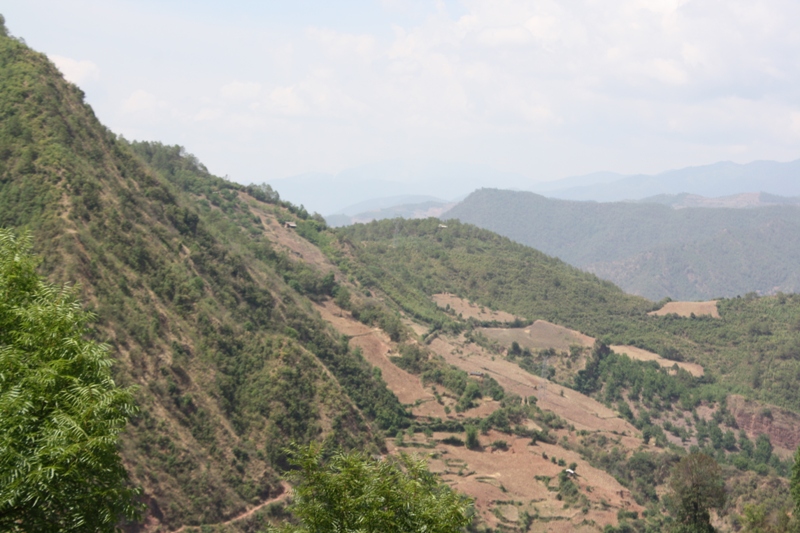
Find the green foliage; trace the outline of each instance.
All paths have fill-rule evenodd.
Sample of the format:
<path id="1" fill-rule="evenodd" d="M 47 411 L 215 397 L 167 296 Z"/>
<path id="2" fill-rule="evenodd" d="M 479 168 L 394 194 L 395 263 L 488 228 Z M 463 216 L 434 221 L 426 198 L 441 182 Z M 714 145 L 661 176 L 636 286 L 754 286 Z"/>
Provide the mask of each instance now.
<path id="1" fill-rule="evenodd" d="M 353 272 L 364 287 L 377 288 L 408 314 L 431 325 L 433 329 L 457 332 L 464 329 L 459 320 L 431 301 L 432 294 L 448 292 L 493 309 L 502 309 L 530 320 L 541 318 L 579 329 L 588 334 L 600 335 L 606 326 L 637 312 L 643 313 L 652 309 L 652 304 L 642 299 L 626 295 L 609 283 L 601 281 L 594 276 L 570 267 L 558 260 L 484 230 L 455 221 L 446 228 L 439 228 L 439 221 L 435 219 L 384 221 L 354 225 L 336 230 L 340 243 L 352 256 L 349 260 L 346 255 L 337 258 L 342 266 Z"/>
<path id="2" fill-rule="evenodd" d="M 481 448 L 478 438 L 478 428 L 472 425 L 468 425 L 465 429 L 465 443 L 467 448 L 473 450 L 477 450 Z"/>
<path id="3" fill-rule="evenodd" d="M 118 387 L 112 378 L 107 346 L 86 339 L 88 322 L 94 317 L 81 308 L 72 289 L 54 286 L 39 278 L 34 269 L 35 261 L 29 254 L 30 240 L 26 236 L 18 239 L 9 231 L 0 229 L 0 398 L 0 530 L 9 531 L 113 531 L 121 518 L 133 519 L 139 514 L 134 499 L 139 492 L 128 485 L 128 477 L 117 451 L 117 441 L 128 420 L 136 411 L 131 390 Z"/>
<path id="4" fill-rule="evenodd" d="M 434 294 L 448 292 L 493 309 L 501 309 L 529 320 L 543 319 L 576 329 L 611 344 L 634 345 L 674 359 L 700 363 L 706 371 L 705 383 L 717 383 L 719 392 L 737 392 L 783 407 L 800 410 L 800 390 L 794 385 L 800 369 L 800 347 L 797 336 L 797 326 L 800 322 L 800 295 L 722 299 L 718 303 L 721 319 L 702 316 L 683 318 L 673 315 L 656 317 L 645 314 L 654 308 L 653 303 L 626 295 L 609 284 L 536 251 L 467 224 L 449 223 L 447 228 L 439 228 L 437 219 L 359 223 L 336 231 L 342 253 L 332 258 L 355 275 L 364 287 L 380 291 L 385 301 L 429 325 L 432 331 L 469 332 L 470 323 L 435 305 L 431 299 Z M 588 382 L 577 384 L 580 390 L 592 389 L 591 375 Z M 520 365 L 525 365 L 528 359 L 512 350 Z M 760 363 L 753 365 L 754 355 Z"/>
<path id="5" fill-rule="evenodd" d="M 725 504 L 726 493 L 721 469 L 714 459 L 702 453 L 693 453 L 682 458 L 672 470 L 669 482 L 671 505 L 679 525 L 675 531 L 688 532 L 714 532 L 710 519 L 709 510 L 720 508 Z"/>
<path id="6" fill-rule="evenodd" d="M 799 446 L 794 455 L 794 463 L 792 467 L 790 489 L 791 495 L 794 501 L 795 515 L 800 515 L 800 448 Z"/>
<path id="7" fill-rule="evenodd" d="M 271 494 L 278 482 L 277 472 L 287 465 L 281 448 L 290 443 L 324 439 L 328 446 L 376 450 L 382 443 L 383 432 L 409 425 L 407 412 L 368 363 L 312 311 L 310 299 L 325 299 L 336 290 L 335 280 L 294 255 L 275 250 L 264 225 L 277 219 L 313 221 L 323 243 L 326 230 L 304 210 L 282 201 L 266 187 L 247 188 L 210 174 L 198 160 L 182 148 L 155 143 L 129 143 L 101 126 L 78 88 L 64 81 L 49 60 L 15 39 L 0 37 L 0 226 L 29 229 L 42 260 L 41 272 L 55 282 L 76 284 L 98 318 L 97 328 L 111 343 L 119 364 L 113 368 L 117 382 L 141 384 L 135 396 L 142 410 L 122 436 L 121 450 L 134 481 L 143 487 L 163 527 L 217 523 Z"/>
<path id="8" fill-rule="evenodd" d="M 361 531 L 367 533 L 379 533 L 427 531 L 433 533 L 453 533 L 461 531 L 470 523 L 470 502 L 466 497 L 455 492 L 428 471 L 423 461 L 416 461 L 403 454 L 400 458 L 371 459 L 359 452 L 333 454 L 326 462 L 317 446 L 294 449 L 291 459 L 298 469 L 294 475 L 296 482 L 294 499 L 291 509 L 301 522 L 300 526 L 284 526 L 283 531 L 342 532 Z"/>

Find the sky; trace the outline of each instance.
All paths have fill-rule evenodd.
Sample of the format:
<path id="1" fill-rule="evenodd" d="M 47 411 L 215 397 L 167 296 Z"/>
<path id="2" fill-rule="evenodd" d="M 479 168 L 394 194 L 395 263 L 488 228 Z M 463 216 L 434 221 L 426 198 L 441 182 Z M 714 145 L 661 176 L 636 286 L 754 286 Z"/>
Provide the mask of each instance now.
<path id="1" fill-rule="evenodd" d="M 534 182 L 593 172 L 648 173 L 727 160 L 744 163 L 760 159 L 787 161 L 800 158 L 800 30 L 800 3 L 795 0 L 492 0 L 436 1 L 402 0 L 183 1 L 173 0 L 0 0 L 8 30 L 51 58 L 67 78 L 82 88 L 101 122 L 129 139 L 181 144 L 216 173 L 241 183 L 259 183 L 307 172 L 336 173 L 357 166 L 397 160 L 435 160 L 482 166 L 520 174 Z"/>

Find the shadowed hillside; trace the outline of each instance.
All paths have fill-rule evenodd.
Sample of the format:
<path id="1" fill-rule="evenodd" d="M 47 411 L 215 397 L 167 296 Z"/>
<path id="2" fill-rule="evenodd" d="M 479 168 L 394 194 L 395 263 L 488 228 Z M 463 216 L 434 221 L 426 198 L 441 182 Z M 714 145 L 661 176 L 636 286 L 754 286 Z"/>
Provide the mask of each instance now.
<path id="1" fill-rule="evenodd" d="M 617 284 L 628 292 L 656 300 L 666 297 L 676 299 L 697 300 L 740 295 L 753 291 L 765 294 L 796 291 L 800 286 L 800 272 L 795 267 L 800 259 L 800 208 L 793 205 L 779 205 L 752 209 L 698 208 L 672 209 L 666 205 L 642 203 L 597 203 L 549 199 L 532 193 L 481 189 L 443 215 L 443 219 L 454 218 L 485 228 L 558 257 L 570 264 L 594 273 Z"/>

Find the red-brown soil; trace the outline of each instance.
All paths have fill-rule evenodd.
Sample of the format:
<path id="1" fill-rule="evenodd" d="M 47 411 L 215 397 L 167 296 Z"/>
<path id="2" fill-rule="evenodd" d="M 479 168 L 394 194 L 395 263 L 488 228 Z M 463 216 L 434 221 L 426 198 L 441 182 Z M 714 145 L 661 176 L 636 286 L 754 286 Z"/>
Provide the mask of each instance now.
<path id="1" fill-rule="evenodd" d="M 693 314 L 696 316 L 705 315 L 709 315 L 715 318 L 720 318 L 716 300 L 712 301 L 698 302 L 669 302 L 660 309 L 649 313 L 649 315 L 660 316 L 671 314 L 676 314 L 683 317 L 689 317 Z"/>
<path id="2" fill-rule="evenodd" d="M 785 458 L 792 455 L 800 444 L 800 415 L 784 409 L 745 398 L 739 395 L 729 395 L 727 402 L 728 409 L 734 417 L 738 426 L 746 432 L 749 438 L 754 439 L 761 434 L 767 434 L 772 444 L 775 448 L 775 452 Z"/>
<path id="3" fill-rule="evenodd" d="M 432 470 L 441 473 L 446 482 L 475 499 L 478 512 L 489 527 L 521 530 L 524 512 L 536 517 L 529 530 L 539 532 L 600 531 L 606 524 L 617 524 L 617 512 L 621 509 L 641 511 L 628 492 L 610 475 L 589 465 L 576 453 L 556 445 L 541 443 L 531 446 L 529 439 L 493 432 L 479 437 L 484 449 L 479 451 L 443 444 L 441 440 L 451 435 L 442 432 L 429 439 L 420 433 L 386 441 L 391 453 L 400 450 L 425 456 Z M 557 430 L 553 435 L 577 443 L 577 432 L 583 430 L 604 435 L 623 449 L 637 449 L 643 445 L 638 431 L 609 408 L 575 391 L 527 373 L 514 363 L 460 338 L 439 337 L 430 342 L 430 349 L 448 362 L 468 372 L 478 372 L 490 375 L 508 392 L 527 398 L 535 395 L 538 407 L 556 414 L 575 430 Z M 316 305 L 321 317 L 350 338 L 351 346 L 361 348 L 365 359 L 381 370 L 383 378 L 402 403 L 412 406 L 413 415 L 424 417 L 453 418 L 486 416 L 499 407 L 499 402 L 484 401 L 477 407 L 461 414 L 455 413 L 456 398 L 448 397 L 445 390 L 439 391 L 442 404 L 437 401 L 433 388 L 424 386 L 419 378 L 397 367 L 389 358 L 396 353 L 396 346 L 381 330 L 364 325 L 330 301 Z M 575 480 L 584 498 L 567 506 L 557 498 L 558 474 L 565 469 L 551 461 L 552 456 L 568 464 L 576 462 L 579 476 Z M 592 338 L 575 337 L 569 330 L 543 322 L 532 331 L 548 333 L 552 339 L 569 347 L 577 338 L 583 346 L 591 344 Z M 507 441 L 508 451 L 494 451 L 489 444 L 498 440 Z M 537 480 L 535 476 L 552 477 L 549 490 L 543 477 Z M 443 410 L 446 404 L 451 407 L 449 415 Z M 531 421 L 530 428 L 541 429 Z"/>
<path id="4" fill-rule="evenodd" d="M 577 430 L 604 431 L 622 435 L 638 436 L 639 432 L 629 423 L 618 417 L 617 413 L 595 400 L 569 388 L 554 383 L 541 377 L 530 374 L 505 358 L 488 354 L 481 348 L 473 344 L 464 345 L 452 340 L 437 338 L 431 342 L 430 346 L 432 350 L 443 357 L 447 362 L 468 372 L 479 372 L 486 373 L 493 378 L 508 392 L 516 394 L 523 398 L 535 396 L 539 407 L 553 412 L 574 425 Z M 631 447 L 635 448 L 641 444 L 641 439 L 632 437 Z"/>
<path id="5" fill-rule="evenodd" d="M 296 230 L 282 226 L 275 217 L 261 214 L 261 218 L 264 228 L 264 233 L 275 246 L 278 251 L 285 251 L 293 259 L 300 260 L 325 273 L 335 268 L 328 259 L 316 246 L 297 234 Z"/>
<path id="6" fill-rule="evenodd" d="M 372 365 L 380 369 L 382 377 L 389 387 L 403 404 L 412 406 L 411 412 L 416 416 L 444 419 L 487 416 L 499 407 L 499 403 L 489 400 L 480 401 L 476 408 L 470 410 L 466 413 L 456 413 L 455 408 L 458 399 L 444 394 L 440 395 L 442 403 L 437 401 L 433 387 L 423 385 L 420 378 L 396 366 L 389 358 L 400 354 L 394 352 L 395 345 L 382 330 L 365 325 L 352 318 L 349 312 L 343 310 L 330 300 L 316 306 L 323 319 L 333 325 L 340 333 L 350 336 L 350 346 L 360 348 L 365 359 Z M 450 414 L 445 412 L 445 406 L 450 407 Z"/>
<path id="7" fill-rule="evenodd" d="M 433 446 L 425 450 L 431 470 L 440 473 L 448 484 L 475 499 L 476 507 L 489 527 L 521 527 L 520 520 L 523 512 L 540 517 L 531 523 L 531 531 L 598 531 L 605 524 L 616 523 L 619 509 L 638 511 L 642 510 L 632 499 L 630 493 L 608 474 L 589 465 L 577 453 L 546 443 L 529 444 L 529 440 L 492 431 L 485 435 L 481 435 L 479 439 L 483 448 L 479 451 L 444 444 L 440 441 L 450 435 L 436 432 L 431 440 L 418 435 L 413 442 L 407 441 L 399 448 L 412 454 L 421 452 L 420 448 L 408 448 L 409 444 Z M 588 501 L 568 505 L 557 499 L 558 475 L 566 468 L 552 462 L 552 458 L 562 459 L 566 464 L 575 463 L 578 477 L 572 478 Z M 508 450 L 493 450 L 491 443 L 499 440 L 506 441 Z M 397 442 L 389 441 L 391 451 L 398 450 Z M 546 476 L 550 478 L 548 490 Z"/>

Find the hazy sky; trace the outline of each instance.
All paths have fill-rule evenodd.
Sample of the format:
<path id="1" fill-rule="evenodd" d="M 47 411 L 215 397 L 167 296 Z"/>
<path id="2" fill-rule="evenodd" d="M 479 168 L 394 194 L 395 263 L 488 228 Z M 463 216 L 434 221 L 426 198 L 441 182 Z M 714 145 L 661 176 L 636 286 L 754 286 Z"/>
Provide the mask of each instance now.
<path id="1" fill-rule="evenodd" d="M 312 1 L 0 0 L 9 30 L 52 58 L 66 76 L 84 89 L 101 122 L 127 137 L 184 145 L 214 172 L 243 183 L 264 181 L 309 171 L 334 173 L 352 166 L 400 158 L 445 160 L 481 164 L 543 180 L 602 170 L 647 173 L 722 160 L 795 159 L 800 157 L 800 8 L 798 0 L 573 0 L 548 1 L 474 0 L 440 2 L 408 0 Z"/>

